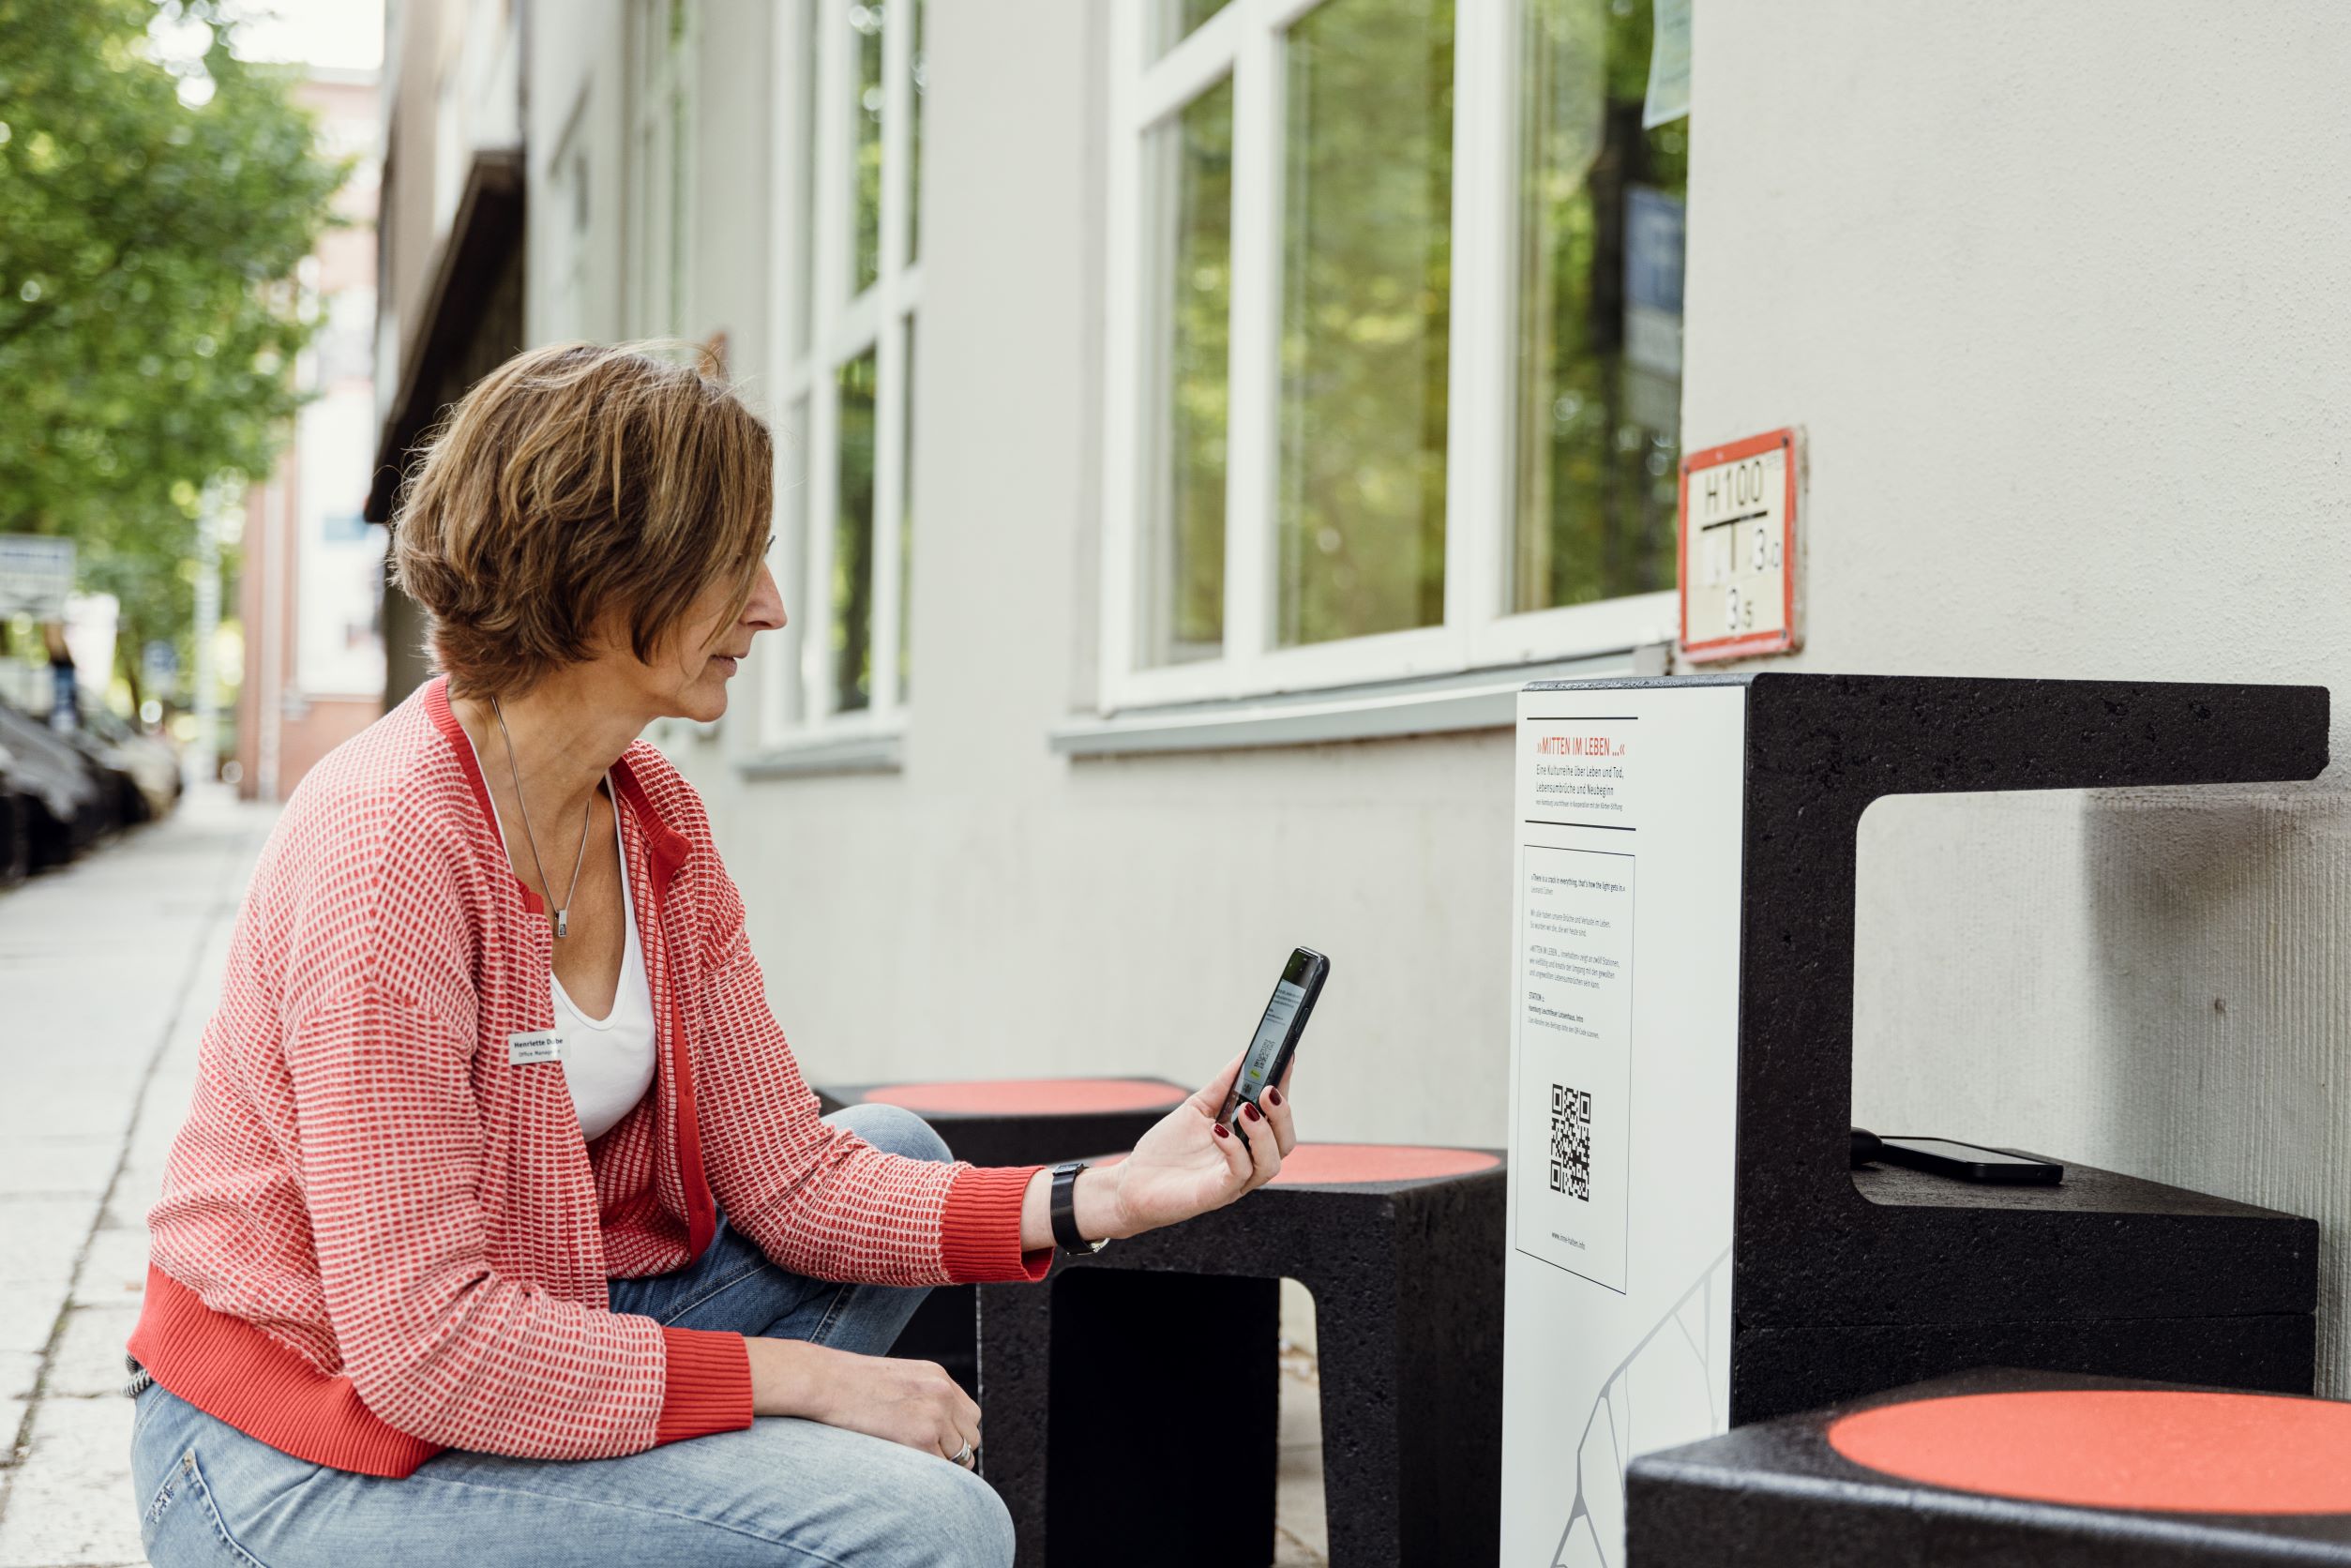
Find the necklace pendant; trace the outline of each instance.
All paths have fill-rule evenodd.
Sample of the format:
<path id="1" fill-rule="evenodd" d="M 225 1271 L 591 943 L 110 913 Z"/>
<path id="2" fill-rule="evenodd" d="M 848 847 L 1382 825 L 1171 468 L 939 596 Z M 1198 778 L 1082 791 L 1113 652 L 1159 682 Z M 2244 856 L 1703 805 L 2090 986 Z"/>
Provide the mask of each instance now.
<path id="1" fill-rule="evenodd" d="M 553 935 L 557 938 L 567 937 L 567 909 L 557 909 L 553 916 Z"/>

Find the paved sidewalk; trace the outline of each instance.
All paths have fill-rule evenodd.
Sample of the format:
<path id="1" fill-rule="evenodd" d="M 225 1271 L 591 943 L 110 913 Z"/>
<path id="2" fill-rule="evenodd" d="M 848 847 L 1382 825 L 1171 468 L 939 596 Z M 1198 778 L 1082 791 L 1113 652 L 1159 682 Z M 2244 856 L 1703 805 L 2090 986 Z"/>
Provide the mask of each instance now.
<path id="1" fill-rule="evenodd" d="M 214 1003 L 239 899 L 275 813 L 215 789 L 191 793 L 170 820 L 137 830 L 0 897 L 0 1568 L 45 1568 L 143 1562 L 128 1474 L 128 1402 L 122 1397 L 122 1347 L 139 1310 L 145 1265 L 144 1216 L 191 1090 L 199 1035 Z"/>

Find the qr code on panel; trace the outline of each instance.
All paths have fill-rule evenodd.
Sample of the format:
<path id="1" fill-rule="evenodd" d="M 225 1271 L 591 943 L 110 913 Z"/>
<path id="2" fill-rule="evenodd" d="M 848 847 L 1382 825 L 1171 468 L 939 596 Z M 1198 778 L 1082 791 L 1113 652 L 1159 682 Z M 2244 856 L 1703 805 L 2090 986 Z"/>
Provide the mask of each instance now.
<path id="1" fill-rule="evenodd" d="M 1589 1202 L 1590 1198 L 1590 1125 L 1592 1100 L 1590 1093 L 1554 1083 L 1551 1090 L 1551 1103 L 1549 1178 L 1551 1189 Z"/>

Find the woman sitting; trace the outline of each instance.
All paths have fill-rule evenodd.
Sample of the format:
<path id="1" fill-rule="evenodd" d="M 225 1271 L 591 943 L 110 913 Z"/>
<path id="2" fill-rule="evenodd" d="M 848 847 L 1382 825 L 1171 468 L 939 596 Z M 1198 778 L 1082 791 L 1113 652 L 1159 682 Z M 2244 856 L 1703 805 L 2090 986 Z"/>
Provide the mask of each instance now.
<path id="1" fill-rule="evenodd" d="M 771 505 L 770 436 L 725 385 L 637 352 L 572 345 L 524 354 L 482 381 L 455 409 L 404 500 L 395 549 L 401 585 L 430 612 L 441 674 L 313 768 L 289 802 L 253 874 L 152 1229 L 150 1283 L 137 1333 L 133 1472 L 154 1564 L 1008 1564 L 1014 1545 L 1005 1509 L 972 1470 L 981 1413 L 939 1366 L 883 1356 L 927 1286 L 1042 1277 L 1061 1222 L 1063 1243 L 1126 1236 L 1228 1203 L 1272 1177 L 1293 1142 L 1290 1106 L 1275 1092 L 1245 1141 L 1216 1121 L 1232 1069 L 1155 1126 L 1123 1163 L 1077 1175 L 960 1165 L 911 1113 L 871 1105 L 823 1119 L 769 1009 L 738 897 L 696 793 L 640 732 L 663 716 L 715 721 L 756 638 L 786 619 L 764 559 Z"/>

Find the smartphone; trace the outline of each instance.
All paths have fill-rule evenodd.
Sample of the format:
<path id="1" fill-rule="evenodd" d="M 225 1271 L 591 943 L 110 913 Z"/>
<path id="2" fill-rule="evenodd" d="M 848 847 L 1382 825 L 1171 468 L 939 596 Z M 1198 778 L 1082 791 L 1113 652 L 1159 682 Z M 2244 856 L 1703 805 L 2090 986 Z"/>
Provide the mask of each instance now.
<path id="1" fill-rule="evenodd" d="M 1217 1120 L 1229 1125 L 1243 1101 L 1256 1105 L 1266 1087 L 1278 1084 L 1288 1068 L 1328 973 L 1330 961 L 1320 954 L 1302 947 L 1294 950 L 1282 972 Z"/>
<path id="2" fill-rule="evenodd" d="M 1938 1138 L 1883 1136 L 1876 1157 L 1885 1162 L 1974 1183 L 2011 1184 L 2058 1184 L 2062 1179 L 2062 1164 L 1994 1149 Z"/>

